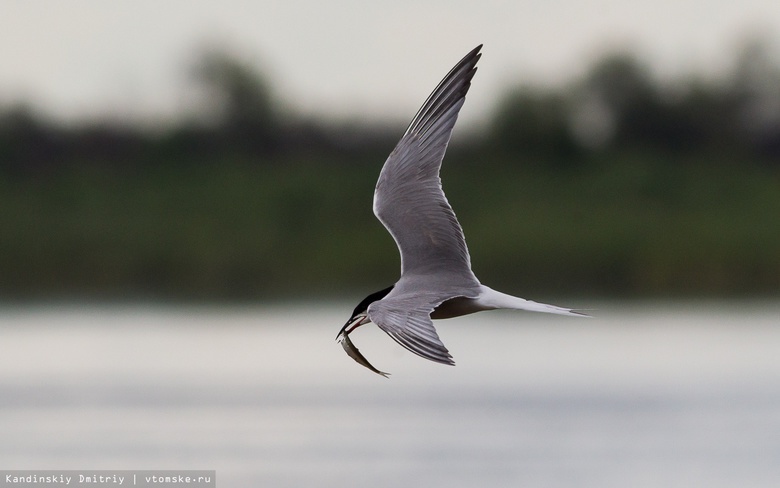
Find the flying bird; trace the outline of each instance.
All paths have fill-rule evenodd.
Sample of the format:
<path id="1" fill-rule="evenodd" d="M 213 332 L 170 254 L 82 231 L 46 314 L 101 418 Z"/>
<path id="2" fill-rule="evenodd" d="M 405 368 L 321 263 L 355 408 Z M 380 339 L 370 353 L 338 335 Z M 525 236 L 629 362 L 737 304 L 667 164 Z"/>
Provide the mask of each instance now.
<path id="1" fill-rule="evenodd" d="M 471 268 L 470 257 L 462 229 L 443 191 L 439 174 L 442 161 L 459 112 L 464 102 L 481 55 L 479 45 L 454 66 L 422 105 L 382 168 L 374 191 L 373 212 L 395 240 L 401 256 L 401 277 L 395 284 L 369 295 L 357 305 L 336 339 L 354 360 L 374 372 L 384 376 L 389 375 L 373 367 L 350 340 L 349 334 L 359 327 L 372 322 L 406 349 L 428 360 L 454 366 L 453 358 L 438 336 L 431 319 L 449 318 L 492 309 L 514 309 L 568 315 L 584 315 L 574 310 L 540 303 L 502 293 L 480 283 Z"/>

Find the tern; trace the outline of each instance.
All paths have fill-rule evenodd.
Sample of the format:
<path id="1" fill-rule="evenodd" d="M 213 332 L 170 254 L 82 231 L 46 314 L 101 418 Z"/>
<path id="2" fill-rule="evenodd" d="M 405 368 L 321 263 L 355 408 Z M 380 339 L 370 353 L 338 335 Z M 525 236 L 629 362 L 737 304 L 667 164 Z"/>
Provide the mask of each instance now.
<path id="1" fill-rule="evenodd" d="M 401 277 L 395 284 L 369 295 L 358 304 L 336 338 L 350 357 L 372 371 L 386 377 L 389 375 L 372 366 L 350 340 L 349 334 L 362 325 L 373 323 L 406 349 L 428 360 L 449 365 L 455 364 L 451 355 L 440 339 L 431 319 L 449 318 L 492 309 L 513 309 L 567 315 L 585 315 L 574 310 L 540 303 L 502 293 L 480 283 L 471 268 L 470 257 L 463 231 L 443 191 L 439 174 L 441 165 L 452 131 L 476 70 L 476 65 L 481 56 L 480 44 L 453 67 L 422 105 L 382 168 L 375 189 L 373 200 L 373 212 L 395 240 L 401 256 Z"/>

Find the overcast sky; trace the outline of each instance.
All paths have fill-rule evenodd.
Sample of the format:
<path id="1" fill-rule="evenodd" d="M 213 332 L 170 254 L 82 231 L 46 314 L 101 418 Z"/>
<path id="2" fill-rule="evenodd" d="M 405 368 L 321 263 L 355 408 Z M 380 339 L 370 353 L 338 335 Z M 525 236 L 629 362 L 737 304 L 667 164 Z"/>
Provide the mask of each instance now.
<path id="1" fill-rule="evenodd" d="M 22 99 L 61 118 L 82 118 L 109 115 L 114 118 L 165 117 L 185 107 L 189 100 L 186 72 L 199 48 L 221 44 L 264 69 L 278 93 L 295 111 L 308 114 L 363 115 L 408 119 L 451 66 L 476 44 L 486 44 L 463 118 L 474 120 L 491 108 L 497 94 L 511 79 L 552 84 L 579 74 L 605 50 L 625 48 L 637 53 L 662 73 L 723 71 L 743 41 L 755 34 L 765 36 L 776 48 L 780 43 L 780 3 L 776 0 L 479 0 L 390 0 L 265 1 L 219 0 L 0 0 L 0 44 L 3 48 L 0 66 L 0 107 Z"/>

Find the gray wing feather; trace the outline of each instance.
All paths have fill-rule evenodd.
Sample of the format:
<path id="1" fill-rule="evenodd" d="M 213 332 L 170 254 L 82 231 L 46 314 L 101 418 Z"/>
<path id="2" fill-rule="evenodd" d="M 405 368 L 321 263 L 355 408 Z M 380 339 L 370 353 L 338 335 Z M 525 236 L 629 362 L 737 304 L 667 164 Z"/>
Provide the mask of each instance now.
<path id="1" fill-rule="evenodd" d="M 457 116 L 476 70 L 475 66 L 480 57 L 481 44 L 463 58 L 447 75 L 428 98 L 410 124 L 402 138 L 385 163 L 376 186 L 374 198 L 374 212 L 393 237 L 401 253 L 402 275 L 409 274 L 425 275 L 445 270 L 459 274 L 464 285 L 478 283 L 471 270 L 470 259 L 462 229 L 442 190 L 439 171 Z"/>
<path id="2" fill-rule="evenodd" d="M 455 365 L 452 357 L 438 336 L 430 317 L 431 313 L 445 298 L 421 294 L 388 298 L 371 304 L 368 309 L 368 316 L 372 321 L 401 345 L 410 351 L 432 361 L 450 365 Z"/>

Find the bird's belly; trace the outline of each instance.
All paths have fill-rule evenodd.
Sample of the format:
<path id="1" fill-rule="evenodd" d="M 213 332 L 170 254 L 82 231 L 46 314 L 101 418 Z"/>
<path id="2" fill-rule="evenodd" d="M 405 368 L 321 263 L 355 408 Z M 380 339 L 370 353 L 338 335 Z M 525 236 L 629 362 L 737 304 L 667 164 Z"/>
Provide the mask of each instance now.
<path id="1" fill-rule="evenodd" d="M 430 315 L 432 319 L 443 319 L 456 317 L 473 313 L 484 310 L 486 308 L 480 305 L 476 299 L 464 297 L 456 297 L 447 300 L 440 304 Z"/>

